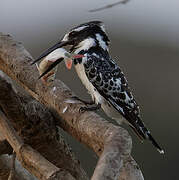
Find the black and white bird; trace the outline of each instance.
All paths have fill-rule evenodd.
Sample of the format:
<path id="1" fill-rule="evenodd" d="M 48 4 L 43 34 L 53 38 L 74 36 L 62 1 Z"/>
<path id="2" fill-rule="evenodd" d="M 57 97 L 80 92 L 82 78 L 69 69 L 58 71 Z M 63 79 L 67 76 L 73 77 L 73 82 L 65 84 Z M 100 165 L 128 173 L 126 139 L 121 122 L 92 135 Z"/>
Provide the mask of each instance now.
<path id="1" fill-rule="evenodd" d="M 119 124 L 126 122 L 136 133 L 142 140 L 146 139 L 150 140 L 160 153 L 165 153 L 162 149 L 154 139 L 151 134 L 142 121 L 140 114 L 139 107 L 134 98 L 128 85 L 126 78 L 120 68 L 112 58 L 109 54 L 109 39 L 106 33 L 103 22 L 98 21 L 92 21 L 80 25 L 72 29 L 64 36 L 60 42 L 56 44 L 45 52 L 34 62 L 38 61 L 54 51 L 59 48 L 67 46 L 71 46 L 70 53 L 81 54 L 85 56 L 81 58 L 74 59 L 74 63 L 76 71 L 79 77 L 91 96 L 95 106 L 91 107 L 83 107 L 83 110 L 96 110 L 102 108 L 105 113 L 111 118 L 115 119 Z"/>

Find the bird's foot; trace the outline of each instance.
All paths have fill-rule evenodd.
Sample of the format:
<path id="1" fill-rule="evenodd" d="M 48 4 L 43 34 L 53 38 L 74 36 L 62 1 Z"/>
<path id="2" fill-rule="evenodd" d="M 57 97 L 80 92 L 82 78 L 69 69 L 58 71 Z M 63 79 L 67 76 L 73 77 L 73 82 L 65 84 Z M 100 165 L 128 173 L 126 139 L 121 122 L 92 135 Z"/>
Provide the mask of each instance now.
<path id="1" fill-rule="evenodd" d="M 86 111 L 95 111 L 100 109 L 101 108 L 101 104 L 97 104 L 97 105 L 90 107 L 82 107 L 78 110 L 82 113 L 84 113 Z"/>

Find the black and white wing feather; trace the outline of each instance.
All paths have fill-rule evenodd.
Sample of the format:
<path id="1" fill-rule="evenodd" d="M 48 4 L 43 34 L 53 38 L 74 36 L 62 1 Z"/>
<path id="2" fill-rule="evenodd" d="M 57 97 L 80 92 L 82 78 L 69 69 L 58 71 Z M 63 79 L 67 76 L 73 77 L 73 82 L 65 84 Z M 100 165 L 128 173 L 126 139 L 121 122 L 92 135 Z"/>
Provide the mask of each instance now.
<path id="1" fill-rule="evenodd" d="M 134 117 L 139 117 L 139 108 L 135 100 L 132 95 L 130 90 L 128 86 L 128 83 L 123 73 L 120 69 L 118 65 L 111 59 L 110 60 L 100 59 L 99 61 L 98 57 L 94 56 L 89 56 L 86 64 L 84 64 L 86 74 L 89 80 L 98 91 L 115 109 L 119 111 L 121 115 L 125 117 L 129 122 L 132 126 L 135 123 L 131 122 L 130 121 L 129 116 L 133 116 L 132 120 L 133 122 Z"/>
<path id="2" fill-rule="evenodd" d="M 134 98 L 128 85 L 128 83 L 123 73 L 119 67 L 113 60 L 109 58 L 108 60 L 95 56 L 88 56 L 86 61 L 84 65 L 86 74 L 89 80 L 97 90 L 118 112 L 127 120 L 129 124 L 132 128 L 139 136 L 140 138 L 145 139 L 147 138 L 151 140 L 154 145 L 160 150 L 158 151 L 162 151 L 162 150 L 153 138 L 150 133 L 145 126 L 140 117 L 140 114 L 139 107 L 136 102 Z"/>

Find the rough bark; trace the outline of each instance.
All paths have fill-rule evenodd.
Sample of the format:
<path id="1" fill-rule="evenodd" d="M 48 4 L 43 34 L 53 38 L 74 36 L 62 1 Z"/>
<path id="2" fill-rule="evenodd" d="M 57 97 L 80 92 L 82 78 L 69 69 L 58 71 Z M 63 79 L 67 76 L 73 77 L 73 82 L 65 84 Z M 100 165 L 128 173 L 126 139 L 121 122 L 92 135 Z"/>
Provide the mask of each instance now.
<path id="1" fill-rule="evenodd" d="M 54 122 L 53 116 L 47 107 L 44 106 L 29 96 L 25 95 L 26 94 L 20 92 L 12 85 L 12 81 L 4 74 L 0 71 L 0 106 L 3 111 L 8 117 L 20 136 L 22 137 L 26 144 L 30 145 L 37 150 L 52 163 L 60 168 L 64 168 L 68 171 L 77 179 L 88 179 L 84 171 L 81 167 L 78 160 L 75 157 L 71 150 L 65 142 L 62 137 L 58 132 Z M 13 152 L 6 140 L 0 142 L 0 154 L 8 153 Z M 5 136 L 6 131 L 2 134 Z M 30 166 L 34 166 L 33 165 L 29 163 Z M 26 162 L 24 166 L 27 164 Z"/>
<path id="2" fill-rule="evenodd" d="M 132 147 L 132 141 L 127 131 L 120 127 L 107 122 L 99 116 L 93 112 L 80 113 L 79 109 L 83 104 L 73 100 L 71 98 L 74 94 L 64 83 L 57 79 L 48 86 L 44 86 L 38 79 L 38 74 L 36 66 L 29 66 L 33 60 L 29 53 L 24 48 L 20 43 L 14 41 L 10 36 L 1 34 L 0 37 L 0 69 L 2 70 L 18 83 L 29 93 L 41 103 L 52 109 L 52 113 L 55 118 L 57 124 L 74 137 L 91 148 L 95 152 L 100 156 L 99 160 L 92 178 L 94 180 L 108 180 L 112 179 L 129 180 L 142 180 L 143 178 L 141 171 L 130 155 Z M 58 120 L 60 116 L 61 120 Z"/>
<path id="3" fill-rule="evenodd" d="M 58 168 L 47 160 L 36 151 L 29 146 L 24 144 L 22 140 L 16 133 L 14 129 L 7 118 L 1 110 L 0 111 L 0 130 L 3 134 L 14 150 L 15 151 L 18 158 L 25 168 L 26 168 L 38 178 L 40 179 L 47 180 L 55 180 L 57 176 L 58 177 L 63 177 L 64 180 L 69 180 L 74 179 L 72 175 L 67 172 L 66 170 Z"/>
<path id="4" fill-rule="evenodd" d="M 9 176 L 9 171 L 10 173 L 11 167 L 12 155 L 9 155 L 5 154 L 0 156 L 0 179 L 3 180 L 7 180 Z M 34 177 L 36 176 L 34 176 L 21 166 L 21 164 L 16 158 L 15 163 L 15 176 L 17 180 L 36 180 L 38 179 Z"/>

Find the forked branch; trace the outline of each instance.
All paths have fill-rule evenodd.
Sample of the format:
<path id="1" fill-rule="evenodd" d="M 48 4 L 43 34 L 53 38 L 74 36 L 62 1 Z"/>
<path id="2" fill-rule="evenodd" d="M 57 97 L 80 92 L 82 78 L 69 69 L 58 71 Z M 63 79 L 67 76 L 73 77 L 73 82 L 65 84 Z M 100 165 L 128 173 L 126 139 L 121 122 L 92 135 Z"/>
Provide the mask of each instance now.
<path id="1" fill-rule="evenodd" d="M 94 180 L 113 180 L 117 179 L 122 180 L 143 180 L 143 176 L 139 168 L 131 157 L 132 141 L 127 131 L 120 127 L 114 126 L 113 124 L 109 123 L 93 112 L 80 113 L 79 109 L 83 104 L 77 101 L 76 102 L 71 98 L 74 94 L 64 83 L 59 80 L 52 82 L 48 87 L 43 85 L 38 79 L 38 72 L 35 66 L 30 66 L 33 60 L 33 59 L 20 43 L 15 42 L 10 36 L 1 34 L 0 37 L 0 69 L 2 70 L 23 87 L 29 93 L 40 102 L 53 109 L 53 114 L 56 118 L 56 123 L 66 131 L 81 142 L 91 148 L 100 157 L 92 178 Z M 59 115 L 62 119 L 60 122 L 58 118 Z"/>
<path id="2" fill-rule="evenodd" d="M 60 169 L 55 166 L 43 157 L 36 151 L 34 150 L 29 146 L 24 144 L 22 140 L 16 133 L 14 129 L 11 125 L 9 121 L 2 111 L 0 109 L 0 130 L 3 134 L 12 147 L 15 151 L 20 162 L 32 173 L 37 177 L 40 179 L 50 180 L 55 179 L 57 178 L 55 177 L 61 177 L 66 178 L 66 176 L 70 179 L 74 179 L 67 171 Z"/>
<path id="3" fill-rule="evenodd" d="M 11 125 L 10 127 L 14 127 L 19 135 L 24 141 L 24 142 L 32 147 L 57 167 L 68 171 L 68 174 L 71 174 L 75 179 L 82 180 L 87 180 L 88 178 L 86 174 L 82 168 L 79 162 L 70 148 L 65 142 L 63 138 L 59 133 L 56 128 L 53 116 L 48 108 L 38 102 L 20 89 L 20 87 L 15 87 L 13 82 L 7 75 L 0 71 L 0 106 L 3 112 L 7 115 Z M 37 174 L 33 171 L 37 169 L 39 174 L 45 174 L 37 167 L 33 167 L 34 165 L 39 166 L 39 163 L 29 156 L 30 160 L 26 163 L 21 164 L 27 167 L 25 168 L 34 174 Z M 12 149 L 8 142 L 2 137 L 0 144 L 0 154 L 12 153 Z M 1 166 L 4 168 L 0 168 L 0 180 L 2 177 L 2 171 L 6 172 L 9 166 L 7 158 L 3 156 L 1 159 L 1 163 L 6 164 L 6 166 Z M 28 174 L 19 166 L 15 168 L 15 169 L 18 174 L 22 174 L 22 176 Z M 3 130 L 4 130 L 3 135 L 9 134 L 8 129 L 4 127 Z M 12 136 L 10 136 L 14 141 L 16 140 L 15 136 L 10 130 Z M 62 176 L 66 175 L 63 170 Z M 27 176 L 21 178 L 27 179 Z M 68 180 L 69 175 L 65 180 Z M 20 173 L 24 171 L 24 174 Z M 41 178 L 45 178 L 42 175 Z M 7 140 L 9 139 L 6 137 Z M 65 177 L 62 178 L 65 179 Z"/>

